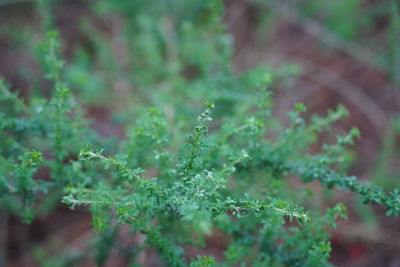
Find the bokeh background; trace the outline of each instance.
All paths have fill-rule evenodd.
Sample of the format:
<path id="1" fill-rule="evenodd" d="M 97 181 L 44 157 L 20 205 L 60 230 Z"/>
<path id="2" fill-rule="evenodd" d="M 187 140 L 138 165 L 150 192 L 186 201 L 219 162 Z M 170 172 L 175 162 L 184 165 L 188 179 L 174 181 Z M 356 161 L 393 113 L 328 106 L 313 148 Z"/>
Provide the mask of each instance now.
<path id="1" fill-rule="evenodd" d="M 201 67 L 218 59 L 213 50 L 220 42 L 231 42 L 233 66 L 237 74 L 262 64 L 279 78 L 273 87 L 275 116 L 283 122 L 287 121 L 286 113 L 296 101 L 306 103 L 309 113 L 322 114 L 342 103 L 350 112 L 349 117 L 334 126 L 332 133 L 342 132 L 354 125 L 361 130 L 362 136 L 349 156 L 353 160 L 348 172 L 355 175 L 362 181 L 372 181 L 388 189 L 400 186 L 400 2 L 396 0 L 337 0 L 331 1 L 309 0 L 224 0 L 223 24 L 202 25 L 200 29 L 189 29 L 183 38 L 177 28 L 187 21 L 202 23 L 204 1 L 164 0 L 41 0 L 37 1 L 19 0 L 0 0 L 0 75 L 12 85 L 12 90 L 19 92 L 26 99 L 39 95 L 50 96 L 52 85 L 43 78 L 40 62 L 40 43 L 49 27 L 59 30 L 63 42 L 62 53 L 65 60 L 64 76 L 74 92 L 79 95 L 79 101 L 84 104 L 93 127 L 102 136 L 123 139 L 125 134 L 118 121 L 124 120 L 124 109 L 160 102 L 165 88 L 180 83 L 179 74 L 189 80 L 203 74 Z M 26 225 L 13 215 L 0 209 L 0 250 L 6 259 L 7 266 L 38 266 L 41 258 L 85 250 L 93 236 L 89 214 L 85 209 L 71 210 L 61 205 L 52 212 L 39 217 L 32 225 Z M 330 261 L 336 266 L 400 266 L 400 222 L 398 218 L 386 217 L 382 209 L 366 206 L 350 194 L 339 192 L 332 193 L 324 192 L 318 195 L 317 203 L 322 207 L 341 201 L 349 208 L 349 219 L 341 222 L 339 230 L 333 232 L 332 243 L 333 251 Z M 207 252 L 217 255 L 224 245 L 219 236 L 211 236 L 208 241 Z M 127 266 L 122 257 L 112 253 L 107 266 Z M 121 232 L 120 242 L 128 244 L 133 241 Z M 143 257 L 143 266 L 152 266 L 151 257 Z M 212 31 L 227 32 L 214 41 Z M 312 185 L 314 191 L 325 191 L 316 183 Z M 195 89 L 188 89 L 185 94 L 193 94 Z M 200 31 L 202 40 L 195 37 Z"/>

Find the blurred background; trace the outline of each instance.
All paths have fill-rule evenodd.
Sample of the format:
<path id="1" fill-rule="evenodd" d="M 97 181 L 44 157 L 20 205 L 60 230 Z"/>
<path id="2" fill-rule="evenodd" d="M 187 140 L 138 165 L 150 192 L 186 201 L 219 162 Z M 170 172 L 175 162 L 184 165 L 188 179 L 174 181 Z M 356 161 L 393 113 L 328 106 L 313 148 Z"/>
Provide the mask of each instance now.
<path id="1" fill-rule="evenodd" d="M 372 181 L 387 189 L 400 186 L 400 2 L 396 0 L 337 0 L 331 1 L 309 0 L 223 0 L 224 8 L 216 11 L 212 1 L 194 0 L 85 0 L 0 0 L 0 76 L 10 83 L 13 91 L 19 92 L 26 99 L 40 95 L 48 97 L 51 93 L 51 83 L 43 78 L 41 67 L 41 41 L 49 28 L 59 30 L 63 42 L 62 55 L 65 60 L 64 77 L 87 111 L 86 116 L 92 120 L 92 126 L 101 136 L 122 139 L 126 136 L 119 122 L 128 120 L 126 110 L 139 110 L 140 106 L 156 105 L 168 98 L 183 102 L 198 96 L 196 80 L 212 72 L 217 73 L 224 62 L 231 62 L 235 73 L 240 74 L 251 68 L 262 65 L 278 78 L 273 88 L 275 117 L 287 122 L 286 113 L 296 102 L 304 102 L 309 108 L 308 113 L 322 114 L 342 103 L 350 112 L 350 116 L 331 129 L 335 134 L 356 125 L 361 130 L 362 139 L 357 142 L 349 156 L 353 162 L 347 171 L 362 181 Z M 350 194 L 337 192 L 320 194 L 319 205 L 324 206 L 341 201 L 349 208 L 347 221 L 341 221 L 339 230 L 333 232 L 331 262 L 338 266 L 400 266 L 400 222 L 398 218 L 386 217 L 383 210 L 364 205 Z M 39 266 L 44 256 L 56 256 L 67 251 L 85 250 L 93 235 L 90 224 L 90 215 L 83 208 L 73 212 L 61 205 L 52 212 L 42 216 L 29 226 L 13 215 L 0 210 L 0 249 L 9 266 Z M 107 266 L 126 266 L 123 260 L 116 254 L 112 254 Z M 208 250 L 220 250 L 219 237 L 210 237 Z M 318 191 L 325 190 L 316 182 L 312 188 Z M 181 88 L 172 92 L 170 88 Z M 128 242 L 121 236 L 121 242 Z"/>

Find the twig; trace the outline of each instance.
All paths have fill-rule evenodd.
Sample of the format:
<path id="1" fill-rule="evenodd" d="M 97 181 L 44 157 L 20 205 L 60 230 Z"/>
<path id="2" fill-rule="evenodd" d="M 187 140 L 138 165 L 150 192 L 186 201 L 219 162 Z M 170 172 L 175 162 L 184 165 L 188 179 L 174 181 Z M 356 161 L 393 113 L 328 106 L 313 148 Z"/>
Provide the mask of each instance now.
<path id="1" fill-rule="evenodd" d="M 322 26 L 317 22 L 312 19 L 304 17 L 304 16 L 294 9 L 288 6 L 281 3 L 276 3 L 276 1 L 268 1 L 268 5 L 273 9 L 277 11 L 283 15 L 283 16 L 302 28 L 308 34 L 317 38 L 321 41 L 332 47 L 341 49 L 354 58 L 372 67 L 380 70 L 386 73 L 388 71 L 388 67 L 382 60 L 382 58 L 373 52 L 349 40 L 341 37 L 333 33 Z"/>
<path id="2" fill-rule="evenodd" d="M 318 83 L 323 85 L 337 93 L 347 100 L 353 103 L 370 121 L 378 130 L 379 135 L 383 134 L 380 130 L 385 128 L 387 121 L 387 117 L 384 111 L 377 105 L 373 99 L 363 92 L 363 90 L 348 80 L 342 77 L 335 72 L 327 68 L 312 62 L 305 59 L 298 59 L 298 64 L 307 69 L 312 68 L 316 68 L 319 72 L 314 75 L 310 75 L 309 78 Z"/>

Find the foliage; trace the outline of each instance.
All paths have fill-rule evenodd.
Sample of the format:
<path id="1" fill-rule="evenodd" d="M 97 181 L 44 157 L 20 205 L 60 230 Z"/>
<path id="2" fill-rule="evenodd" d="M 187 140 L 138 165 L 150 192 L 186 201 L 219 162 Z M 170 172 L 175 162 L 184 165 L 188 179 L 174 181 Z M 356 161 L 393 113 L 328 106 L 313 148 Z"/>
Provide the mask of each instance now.
<path id="1" fill-rule="evenodd" d="M 53 201 L 52 207 L 64 203 L 73 209 L 78 206 L 87 206 L 93 217 L 92 224 L 99 234 L 88 253 L 43 261 L 53 266 L 66 266 L 70 262 L 78 262 L 93 254 L 98 265 L 104 265 L 111 250 L 116 244 L 115 236 L 121 224 L 129 224 L 132 234 L 142 233 L 146 238 L 141 250 L 155 249 L 166 266 L 230 266 L 234 265 L 273 266 L 326 266 L 331 251 L 329 229 L 337 227 L 337 219 L 346 217 L 346 208 L 341 203 L 324 211 L 312 210 L 311 199 L 299 199 L 298 189 L 293 189 L 287 181 L 297 175 L 304 184 L 319 180 L 323 186 L 352 192 L 365 202 L 383 206 L 389 215 L 398 215 L 400 210 L 400 190 L 396 189 L 388 193 L 378 186 L 360 183 L 357 179 L 342 172 L 346 161 L 345 152 L 361 134 L 355 127 L 337 138 L 337 143 L 321 145 L 321 153 L 311 153 L 310 146 L 318 144 L 321 133 L 329 131 L 333 123 L 348 115 L 342 105 L 323 116 L 315 115 L 306 120 L 306 107 L 299 102 L 288 114 L 289 125 L 283 126 L 272 115 L 272 89 L 280 75 L 262 66 L 239 75 L 234 73 L 231 61 L 232 45 L 221 20 L 223 10 L 221 1 L 169 1 L 183 7 L 168 15 L 161 1 L 102 1 L 96 7 L 96 11 L 117 10 L 127 16 L 140 7 L 147 12 L 135 14 L 126 27 L 126 45 L 131 52 L 124 67 L 118 62 L 92 58 L 101 66 L 114 65 L 111 78 L 95 76 L 96 82 L 106 84 L 115 77 L 135 86 L 134 105 L 120 99 L 123 110 L 116 110 L 114 114 L 118 124 L 123 126 L 127 136 L 124 141 L 98 136 L 85 114 L 84 88 L 76 88 L 80 85 L 90 84 L 74 77 L 77 65 L 67 65 L 59 57 L 60 40 L 57 32 L 51 31 L 39 49 L 43 69 L 53 85 L 52 95 L 48 98 L 37 96 L 25 100 L 10 91 L 4 80 L 0 84 L 1 118 L 0 197 L 2 205 L 12 212 L 19 213 L 25 222 L 32 222 L 36 216 L 46 216 L 47 199 Z M 226 262 L 219 262 L 210 256 L 198 256 L 195 260 L 185 257 L 187 247 L 201 247 L 207 245 L 205 238 L 218 230 L 230 240 L 224 253 Z M 90 73 L 86 66 L 81 78 L 85 80 Z M 38 249 L 36 253 L 39 259 L 47 257 Z M 99 51 L 113 52 L 106 47 L 99 47 Z M 131 254 L 132 265 L 136 262 L 135 252 Z M 68 86 L 68 80 L 73 86 L 72 90 Z"/>

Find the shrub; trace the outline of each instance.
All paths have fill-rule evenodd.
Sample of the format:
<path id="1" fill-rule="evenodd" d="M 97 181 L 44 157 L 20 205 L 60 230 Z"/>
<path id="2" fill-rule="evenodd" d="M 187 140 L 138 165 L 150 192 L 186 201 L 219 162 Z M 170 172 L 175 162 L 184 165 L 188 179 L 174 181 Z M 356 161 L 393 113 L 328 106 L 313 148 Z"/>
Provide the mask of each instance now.
<path id="1" fill-rule="evenodd" d="M 318 143 L 320 134 L 331 129 L 332 124 L 345 116 L 348 112 L 342 107 L 328 111 L 326 116 L 312 116 L 309 120 L 304 118 L 306 107 L 299 102 L 288 114 L 290 124 L 284 127 L 274 117 L 271 110 L 273 101 L 270 89 L 282 74 L 260 67 L 237 76 L 232 70 L 230 38 L 224 32 L 220 18 L 221 6 L 215 6 L 216 1 L 205 1 L 198 16 L 191 19 L 178 18 L 179 54 L 169 59 L 165 52 L 166 48 L 155 39 L 159 33 L 154 28 L 151 15 L 139 17 L 130 30 L 139 28 L 140 42 L 134 44 L 134 50 L 143 55 L 140 70 L 133 79 L 146 104 L 128 111 L 122 119 L 128 137 L 124 140 L 100 137 L 91 127 L 91 123 L 85 116 L 85 107 L 80 101 L 81 92 L 75 88 L 70 90 L 65 79 L 72 67 L 66 66 L 57 54 L 60 43 L 57 33 L 51 30 L 41 48 L 43 66 L 54 87 L 50 98 L 36 97 L 25 101 L 10 91 L 4 80 L 0 82 L 1 118 L 0 196 L 3 206 L 20 215 L 29 224 L 37 216 L 43 216 L 61 202 L 73 209 L 78 206 L 88 206 L 93 218 L 92 223 L 99 237 L 91 248 L 91 253 L 82 252 L 81 258 L 95 255 L 96 264 L 103 265 L 116 241 L 116 234 L 121 224 L 129 225 L 132 233 L 142 233 L 147 239 L 134 251 L 155 249 L 166 266 L 230 266 L 234 265 L 271 266 L 326 266 L 331 251 L 329 229 L 338 227 L 335 220 L 346 217 L 346 208 L 341 203 L 322 212 L 312 208 L 308 199 L 287 184 L 287 180 L 297 177 L 304 183 L 319 181 L 326 188 L 344 190 L 356 194 L 366 203 L 381 205 L 389 215 L 398 215 L 400 207 L 400 193 L 398 189 L 388 193 L 378 186 L 360 183 L 355 177 L 344 174 L 347 147 L 360 137 L 360 132 L 354 128 L 337 137 L 337 143 L 321 145 L 321 153 L 310 153 L 310 145 Z M 218 230 L 230 240 L 224 253 L 225 262 L 217 262 L 213 257 L 199 255 L 196 259 L 188 258 L 185 253 L 188 247 L 205 247 L 207 236 L 211 235 Z M 48 264 L 64 266 L 76 258 L 46 259 Z M 195 72 L 194 79 L 184 72 L 189 66 Z M 48 171 L 51 179 L 44 179 L 39 174 Z M 135 114 L 135 123 L 130 125 L 130 114 Z M 154 92 L 146 92 L 153 86 Z M 132 264 L 136 254 L 132 252 Z"/>

